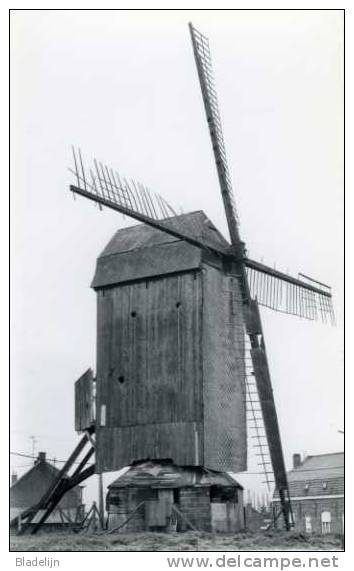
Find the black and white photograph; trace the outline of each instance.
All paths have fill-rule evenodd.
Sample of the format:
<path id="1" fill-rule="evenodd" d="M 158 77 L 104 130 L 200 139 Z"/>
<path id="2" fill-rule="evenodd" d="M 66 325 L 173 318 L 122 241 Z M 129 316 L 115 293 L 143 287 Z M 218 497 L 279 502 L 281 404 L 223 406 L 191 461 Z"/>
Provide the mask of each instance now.
<path id="1" fill-rule="evenodd" d="M 344 293 L 344 9 L 89 9 L 10 9 L 10 304 L 9 549 L 17 566 L 59 567 L 63 552 L 167 552 L 157 568 L 244 566 L 246 552 L 262 562 L 262 552 L 301 552 L 302 567 L 319 551 L 335 568 L 335 553 L 345 551 Z"/>

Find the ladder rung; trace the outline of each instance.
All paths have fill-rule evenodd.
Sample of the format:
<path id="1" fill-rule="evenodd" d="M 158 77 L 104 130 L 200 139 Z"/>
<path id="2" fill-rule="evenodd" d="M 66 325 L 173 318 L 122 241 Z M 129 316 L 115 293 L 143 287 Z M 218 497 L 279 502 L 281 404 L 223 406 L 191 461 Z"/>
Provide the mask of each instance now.
<path id="1" fill-rule="evenodd" d="M 258 445 L 254 445 L 253 448 L 263 448 L 268 449 L 268 445 L 264 444 L 256 444 Z"/>

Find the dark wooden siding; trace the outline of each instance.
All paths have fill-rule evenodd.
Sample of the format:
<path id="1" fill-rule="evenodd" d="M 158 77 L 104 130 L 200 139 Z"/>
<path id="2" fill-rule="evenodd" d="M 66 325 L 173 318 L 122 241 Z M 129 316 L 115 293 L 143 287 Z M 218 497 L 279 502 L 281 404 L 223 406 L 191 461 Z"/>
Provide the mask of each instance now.
<path id="1" fill-rule="evenodd" d="M 185 422 L 159 423 L 157 419 L 156 423 L 124 427 L 106 428 L 98 427 L 97 436 L 96 468 L 98 472 L 103 471 L 112 471 L 131 464 L 135 461 L 143 459 L 157 460 L 162 459 L 170 459 L 178 465 L 190 465 L 203 464 L 203 456 L 202 427 L 201 423 Z M 196 438 L 200 439 L 196 445 Z"/>
<path id="2" fill-rule="evenodd" d="M 211 469 L 222 471 L 244 471 L 247 467 L 245 392 L 244 332 L 237 279 L 207 265 L 200 271 L 194 271 L 121 285 L 98 291 L 97 399 L 97 471 L 116 470 L 136 460 L 169 458 L 179 465 L 204 465 Z"/>
<path id="3" fill-rule="evenodd" d="M 202 420 L 201 336 L 202 278 L 200 272 L 191 272 L 125 285 L 98 291 L 98 344 L 97 357 L 98 399 L 97 404 L 99 448 L 98 457 L 102 454 L 105 460 L 98 458 L 98 464 L 107 469 L 117 469 L 135 459 L 150 457 L 159 458 L 172 457 L 178 464 L 183 457 L 183 463 L 195 464 L 197 455 L 202 454 L 201 430 L 197 446 L 195 424 Z"/>
<path id="4" fill-rule="evenodd" d="M 189 270 L 198 269 L 200 265 L 201 253 L 199 249 L 189 245 L 185 242 L 178 241 L 175 242 L 147 247 L 136 250 L 115 254 L 106 255 L 98 258 L 94 279 L 91 285 L 95 289 L 111 285 L 130 282 L 154 277 L 162 273 L 165 275 Z"/>
<path id="5" fill-rule="evenodd" d="M 211 532 L 211 510 L 209 488 L 203 487 L 191 487 L 187 488 L 181 489 L 180 496 L 179 508 L 181 512 L 196 529 Z M 182 529 L 187 531 L 188 527 L 185 521 L 181 521 Z"/>
<path id="6" fill-rule="evenodd" d="M 88 369 L 75 383 L 75 430 L 79 432 L 88 429 L 93 421 L 93 373 L 91 369 Z"/>

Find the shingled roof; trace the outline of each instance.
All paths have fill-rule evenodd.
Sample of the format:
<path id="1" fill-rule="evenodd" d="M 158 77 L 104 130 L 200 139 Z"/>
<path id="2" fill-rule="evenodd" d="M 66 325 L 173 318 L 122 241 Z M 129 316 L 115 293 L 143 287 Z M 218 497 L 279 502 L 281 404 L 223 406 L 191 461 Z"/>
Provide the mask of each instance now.
<path id="1" fill-rule="evenodd" d="M 335 495 L 344 494 L 344 452 L 308 456 L 298 467 L 288 472 L 288 479 L 290 495 L 292 497 Z M 275 491 L 274 498 L 278 499 L 278 493 Z"/>
<path id="2" fill-rule="evenodd" d="M 155 228 L 146 224 L 136 224 L 136 225 L 118 230 L 111 239 L 100 255 L 102 257 L 109 255 L 126 252 L 148 247 L 179 241 L 179 239 Z M 173 221 L 176 228 L 180 228 L 182 232 L 186 230 L 196 238 L 200 239 L 202 242 L 223 252 L 228 249 L 230 245 L 203 211 L 195 211 L 190 213 L 184 214 L 168 219 L 170 223 Z"/>
<path id="3" fill-rule="evenodd" d="M 177 466 L 170 462 L 155 462 L 147 461 L 145 462 L 140 462 L 130 467 L 130 469 L 120 476 L 112 483 L 107 487 L 110 489 L 127 487 L 160 488 L 164 489 L 169 488 L 179 488 L 189 486 L 209 487 L 213 485 L 226 486 L 231 486 L 244 489 L 230 474 L 217 472 L 200 467 L 191 469 L 192 468 Z"/>
<path id="4" fill-rule="evenodd" d="M 318 479 L 327 479 L 331 478 L 344 477 L 344 453 L 332 453 L 306 457 L 299 467 L 292 470 L 288 473 L 288 482 L 296 482 L 305 480 L 308 481 Z"/>
<path id="5" fill-rule="evenodd" d="M 91 287 L 96 288 L 172 273 L 197 269 L 206 258 L 206 253 L 199 248 L 146 224 L 138 224 L 131 227 L 120 229 L 113 236 L 98 258 L 95 275 Z M 198 239 L 204 244 L 220 253 L 219 265 L 222 255 L 228 252 L 230 245 L 205 214 L 201 210 L 169 219 L 176 227 Z M 217 253 L 207 255 L 215 263 Z"/>

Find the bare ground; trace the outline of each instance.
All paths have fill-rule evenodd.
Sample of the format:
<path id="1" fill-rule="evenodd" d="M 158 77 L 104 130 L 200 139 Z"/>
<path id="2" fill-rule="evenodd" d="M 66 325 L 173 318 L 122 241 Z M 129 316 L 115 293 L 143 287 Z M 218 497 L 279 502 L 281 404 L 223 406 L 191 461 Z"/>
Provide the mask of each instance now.
<path id="1" fill-rule="evenodd" d="M 343 548 L 340 536 L 330 535 L 308 535 L 297 532 L 268 531 L 263 533 L 244 532 L 231 535 L 205 533 L 201 532 L 171 533 L 157 533 L 153 532 L 117 534 L 76 534 L 72 532 L 42 533 L 35 536 L 27 535 L 10 535 L 10 551 L 153 551 L 259 551 L 341 551 Z"/>

